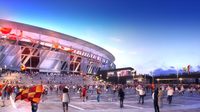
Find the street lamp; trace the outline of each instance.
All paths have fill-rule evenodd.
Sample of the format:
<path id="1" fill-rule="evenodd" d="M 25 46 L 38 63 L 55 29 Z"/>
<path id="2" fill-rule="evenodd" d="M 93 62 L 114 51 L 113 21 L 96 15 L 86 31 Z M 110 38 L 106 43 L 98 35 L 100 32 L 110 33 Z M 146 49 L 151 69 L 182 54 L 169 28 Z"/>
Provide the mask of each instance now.
<path id="1" fill-rule="evenodd" d="M 107 75 L 106 79 L 108 80 L 109 78 Z"/>
<path id="2" fill-rule="evenodd" d="M 159 83 L 160 79 L 158 79 L 160 78 L 156 79 L 159 85 Z"/>
<path id="3" fill-rule="evenodd" d="M 181 85 L 182 83 L 183 78 L 179 78 Z"/>
<path id="4" fill-rule="evenodd" d="M 100 74 L 100 79 L 102 79 L 102 74 Z"/>

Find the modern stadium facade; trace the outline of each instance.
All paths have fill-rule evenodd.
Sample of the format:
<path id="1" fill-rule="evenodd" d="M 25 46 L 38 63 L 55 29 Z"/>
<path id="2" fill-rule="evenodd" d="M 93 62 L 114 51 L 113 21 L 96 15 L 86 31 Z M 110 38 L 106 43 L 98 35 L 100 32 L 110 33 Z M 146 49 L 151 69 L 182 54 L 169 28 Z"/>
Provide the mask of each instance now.
<path id="1" fill-rule="evenodd" d="M 64 72 L 71 73 L 71 72 L 81 74 L 79 73 L 90 74 L 96 74 L 100 70 L 104 70 L 115 69 L 115 63 L 114 65 L 115 57 L 111 53 L 104 49 L 98 46 L 83 40 L 79 39 L 75 37 L 60 33 L 50 30 L 38 27 L 16 22 L 5 20 L 0 19 L 0 69 L 7 69 L 20 71 L 22 65 L 26 67 L 26 70 L 32 71 L 45 72 L 53 72 L 60 73 Z"/>

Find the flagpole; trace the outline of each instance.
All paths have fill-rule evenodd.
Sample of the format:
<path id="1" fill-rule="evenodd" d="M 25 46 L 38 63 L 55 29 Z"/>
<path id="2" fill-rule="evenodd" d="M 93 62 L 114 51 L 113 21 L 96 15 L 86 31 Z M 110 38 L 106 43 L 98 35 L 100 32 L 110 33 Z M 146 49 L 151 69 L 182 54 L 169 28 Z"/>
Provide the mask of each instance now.
<path id="1" fill-rule="evenodd" d="M 177 86 L 179 81 L 178 79 L 179 75 L 178 68 L 178 66 L 176 70 L 177 70 Z"/>

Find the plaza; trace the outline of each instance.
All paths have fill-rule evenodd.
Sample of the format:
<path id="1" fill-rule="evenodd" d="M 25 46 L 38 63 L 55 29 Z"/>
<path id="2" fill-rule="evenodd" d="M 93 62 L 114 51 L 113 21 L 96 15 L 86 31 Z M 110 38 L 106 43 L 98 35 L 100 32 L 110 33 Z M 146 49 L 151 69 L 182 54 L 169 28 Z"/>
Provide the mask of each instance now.
<path id="1" fill-rule="evenodd" d="M 96 95 L 89 95 L 89 99 L 85 102 L 82 102 L 82 101 L 78 95 L 73 95 L 73 93 L 71 93 L 71 101 L 69 105 L 69 112 L 134 112 L 154 112 L 153 103 L 152 97 L 151 97 L 149 93 L 145 98 L 144 104 L 138 104 L 138 96 L 133 94 L 128 90 L 126 93 L 124 104 L 124 108 L 121 109 L 119 106 L 119 102 L 117 96 L 116 97 L 116 101 L 112 101 L 111 97 L 113 96 L 110 94 L 102 94 L 100 103 L 96 101 Z M 163 108 L 160 109 L 161 112 L 199 112 L 200 108 L 200 95 L 196 94 L 192 96 L 188 93 L 187 92 L 184 96 L 180 96 L 176 95 L 173 98 L 172 104 L 169 105 L 167 102 L 166 97 L 164 97 L 164 103 Z M 39 104 L 38 112 L 62 112 L 62 102 L 61 104 L 60 96 L 53 93 L 48 95 L 44 98 L 44 101 L 41 101 Z M 18 101 L 12 105 L 11 100 L 7 100 L 6 103 L 6 107 L 1 107 L 0 110 L 2 112 L 31 112 L 31 109 L 30 102 L 20 101 Z"/>

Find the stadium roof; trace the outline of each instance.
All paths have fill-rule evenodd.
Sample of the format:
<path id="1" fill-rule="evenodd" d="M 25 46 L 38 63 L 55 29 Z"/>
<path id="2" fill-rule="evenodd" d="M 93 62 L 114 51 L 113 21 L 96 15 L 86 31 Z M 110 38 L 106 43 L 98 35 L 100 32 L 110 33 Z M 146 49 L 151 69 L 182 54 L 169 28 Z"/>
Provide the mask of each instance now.
<path id="1" fill-rule="evenodd" d="M 59 39 L 64 40 L 71 42 L 73 48 L 73 42 L 75 47 L 78 43 L 78 45 L 85 46 L 82 48 L 80 47 L 79 49 L 81 50 L 82 49 L 92 53 L 97 54 L 101 53 L 105 55 L 109 60 L 114 61 L 115 61 L 115 57 L 109 52 L 103 48 L 91 43 L 81 39 L 68 35 L 54 31 L 43 28 L 22 23 L 15 22 L 7 20 L 0 19 L 0 26 L 2 27 L 6 27 L 15 29 L 19 29 L 25 31 L 31 32 L 44 35 L 52 37 L 55 37 Z M 94 53 L 95 52 L 97 53 Z"/>

